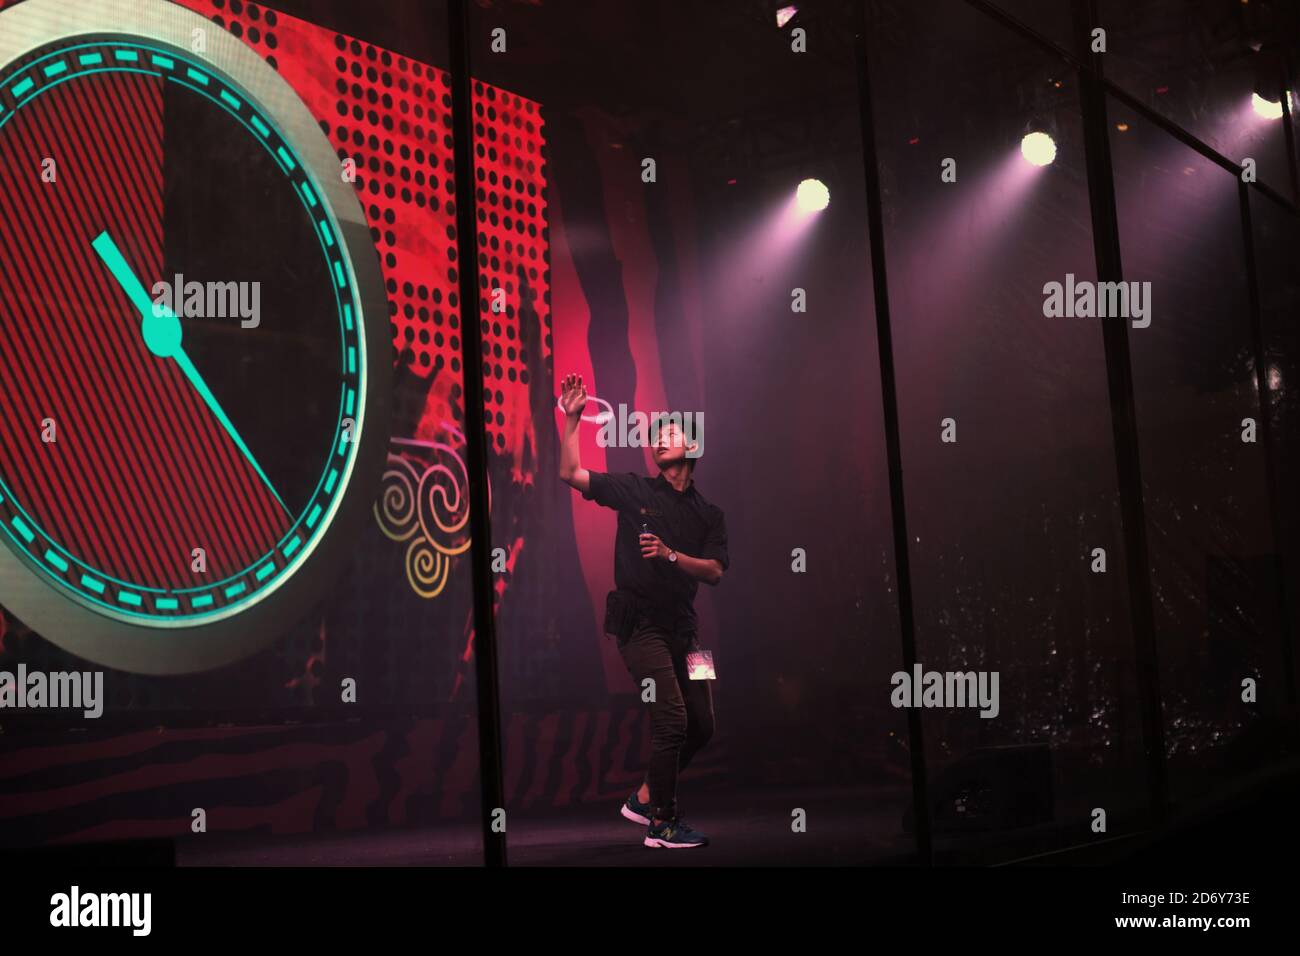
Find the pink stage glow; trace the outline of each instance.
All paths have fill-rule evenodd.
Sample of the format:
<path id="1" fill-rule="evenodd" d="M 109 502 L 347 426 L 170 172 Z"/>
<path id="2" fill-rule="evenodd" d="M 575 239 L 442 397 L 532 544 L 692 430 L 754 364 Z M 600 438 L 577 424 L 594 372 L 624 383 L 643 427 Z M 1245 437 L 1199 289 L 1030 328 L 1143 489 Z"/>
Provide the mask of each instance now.
<path id="1" fill-rule="evenodd" d="M 728 313 L 751 320 L 756 313 L 789 314 L 789 289 L 799 283 L 789 278 L 805 248 L 805 238 L 818 216 L 801 208 L 795 191 L 791 191 L 785 200 L 759 213 L 748 227 L 738 231 L 720 250 L 715 275 L 715 292 L 728 303 Z"/>
<path id="2" fill-rule="evenodd" d="M 798 8 L 793 5 L 779 8 L 776 13 L 776 22 L 778 28 L 782 28 L 796 15 Z"/>
<path id="3" fill-rule="evenodd" d="M 1241 161 L 1250 156 L 1260 160 L 1260 172 L 1265 179 L 1277 172 L 1269 163 L 1269 158 L 1283 152 L 1283 133 L 1277 121 L 1282 117 L 1281 101 L 1270 101 L 1253 92 L 1249 97 L 1242 96 L 1228 109 L 1205 115 L 1197 131 L 1201 139 L 1225 155 Z M 1288 93 L 1288 103 L 1293 101 Z"/>
<path id="4" fill-rule="evenodd" d="M 963 315 L 969 308 L 969 302 L 984 295 L 988 275 L 997 268 L 997 252 L 1028 224 L 1035 187 L 1044 181 L 1039 168 L 1028 165 L 1017 150 L 1007 150 L 999 160 L 984 168 L 964 169 L 961 174 L 970 177 L 967 187 L 955 201 L 936 203 L 924 227 L 900 233 L 908 238 L 906 244 L 897 248 L 896 261 L 891 264 L 891 280 L 911 290 L 911 310 L 916 314 L 940 316 Z M 943 282 L 935 282 L 937 263 L 943 263 Z M 927 327 L 927 334 L 936 334 L 943 326 Z"/>

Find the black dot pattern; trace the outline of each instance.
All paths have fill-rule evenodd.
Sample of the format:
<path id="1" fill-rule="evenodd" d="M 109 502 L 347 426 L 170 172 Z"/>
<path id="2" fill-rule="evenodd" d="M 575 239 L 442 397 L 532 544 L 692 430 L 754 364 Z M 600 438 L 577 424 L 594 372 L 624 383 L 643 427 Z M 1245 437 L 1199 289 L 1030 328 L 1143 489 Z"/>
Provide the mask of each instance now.
<path id="1" fill-rule="evenodd" d="M 383 270 L 395 360 L 422 377 L 436 377 L 423 415 L 435 424 L 445 419 L 463 428 L 460 302 L 450 78 L 444 71 L 242 0 L 185 0 L 187 5 L 211 18 L 274 64 L 311 109 L 340 159 L 355 164 L 355 187 Z M 520 453 L 529 419 L 526 390 L 534 375 L 548 376 L 551 359 L 550 274 L 544 122 L 539 104 L 477 81 L 472 92 L 478 266 L 480 272 L 479 319 L 484 341 L 485 416 L 491 445 L 501 453 Z M 535 324 L 532 351 L 525 341 L 526 322 Z"/>

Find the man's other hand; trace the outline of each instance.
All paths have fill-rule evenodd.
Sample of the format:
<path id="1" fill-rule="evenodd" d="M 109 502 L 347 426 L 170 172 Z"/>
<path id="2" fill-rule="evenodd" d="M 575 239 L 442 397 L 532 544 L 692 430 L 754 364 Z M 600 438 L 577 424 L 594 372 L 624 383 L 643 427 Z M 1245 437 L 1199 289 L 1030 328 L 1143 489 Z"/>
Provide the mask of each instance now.
<path id="1" fill-rule="evenodd" d="M 666 559 L 671 550 L 656 536 L 652 534 L 644 533 L 638 537 L 643 558 L 648 559 Z"/>

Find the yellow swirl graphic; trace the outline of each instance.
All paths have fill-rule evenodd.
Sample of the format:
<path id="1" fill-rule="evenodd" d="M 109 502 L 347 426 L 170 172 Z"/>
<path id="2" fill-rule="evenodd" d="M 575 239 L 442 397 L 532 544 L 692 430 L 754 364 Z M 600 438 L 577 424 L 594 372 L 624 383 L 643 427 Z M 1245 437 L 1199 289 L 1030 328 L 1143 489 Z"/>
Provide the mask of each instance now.
<path id="1" fill-rule="evenodd" d="M 440 594 L 445 587 L 449 574 L 451 562 L 449 557 L 445 556 L 437 550 L 425 539 L 417 538 L 411 542 L 406 555 L 406 570 L 409 583 L 416 594 L 425 599 L 431 599 Z"/>
<path id="2" fill-rule="evenodd" d="M 444 465 L 436 464 L 429 468 L 421 478 L 418 498 L 421 506 L 418 510 L 419 523 L 425 537 L 440 551 L 448 555 L 462 554 L 470 545 L 469 537 L 458 534 L 467 526 L 469 514 L 467 487 L 462 494 L 462 482 L 467 484 L 468 477 L 463 464 L 457 460 L 461 467 L 459 476 Z"/>
<path id="3" fill-rule="evenodd" d="M 468 472 L 464 460 L 453 446 L 442 442 L 413 439 L 393 439 L 393 444 L 403 447 L 399 452 L 390 451 L 379 498 L 375 505 L 375 516 L 381 531 L 394 542 L 410 541 L 406 551 L 405 564 L 408 581 L 413 591 L 422 598 L 432 599 L 443 591 L 449 577 L 453 558 L 466 552 L 472 543 L 468 530 L 469 509 Z M 451 425 L 446 428 L 463 443 L 463 437 Z"/>
<path id="4" fill-rule="evenodd" d="M 380 497 L 375 506 L 375 513 L 381 531 L 393 541 L 403 541 L 415 534 L 419 527 L 416 489 L 421 479 L 413 465 L 404 457 L 390 454 L 381 489 Z"/>

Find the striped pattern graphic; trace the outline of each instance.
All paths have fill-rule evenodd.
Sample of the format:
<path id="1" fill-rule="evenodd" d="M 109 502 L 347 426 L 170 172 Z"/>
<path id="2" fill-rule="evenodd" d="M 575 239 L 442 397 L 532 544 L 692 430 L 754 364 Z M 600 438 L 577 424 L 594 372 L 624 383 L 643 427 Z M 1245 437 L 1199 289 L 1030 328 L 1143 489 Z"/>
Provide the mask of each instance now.
<path id="1" fill-rule="evenodd" d="M 192 586 L 244 568 L 268 551 L 288 527 L 276 500 L 175 363 L 152 355 L 143 341 L 138 313 L 90 247 L 94 237 L 107 228 L 146 288 L 163 277 L 163 82 L 120 72 L 84 78 L 52 88 L 14 115 L 0 131 L 0 166 L 11 172 L 7 188 L 0 196 L 0 244 L 6 265 L 0 280 L 0 374 L 7 382 L 0 395 L 0 477 L 31 518 L 77 557 L 112 577 L 168 588 Z M 190 571 L 194 548 L 206 551 L 207 574 Z M 57 429 L 57 442 L 44 442 L 42 422 L 50 418 Z M 54 160 L 54 182 L 45 181 L 46 159 Z"/>

